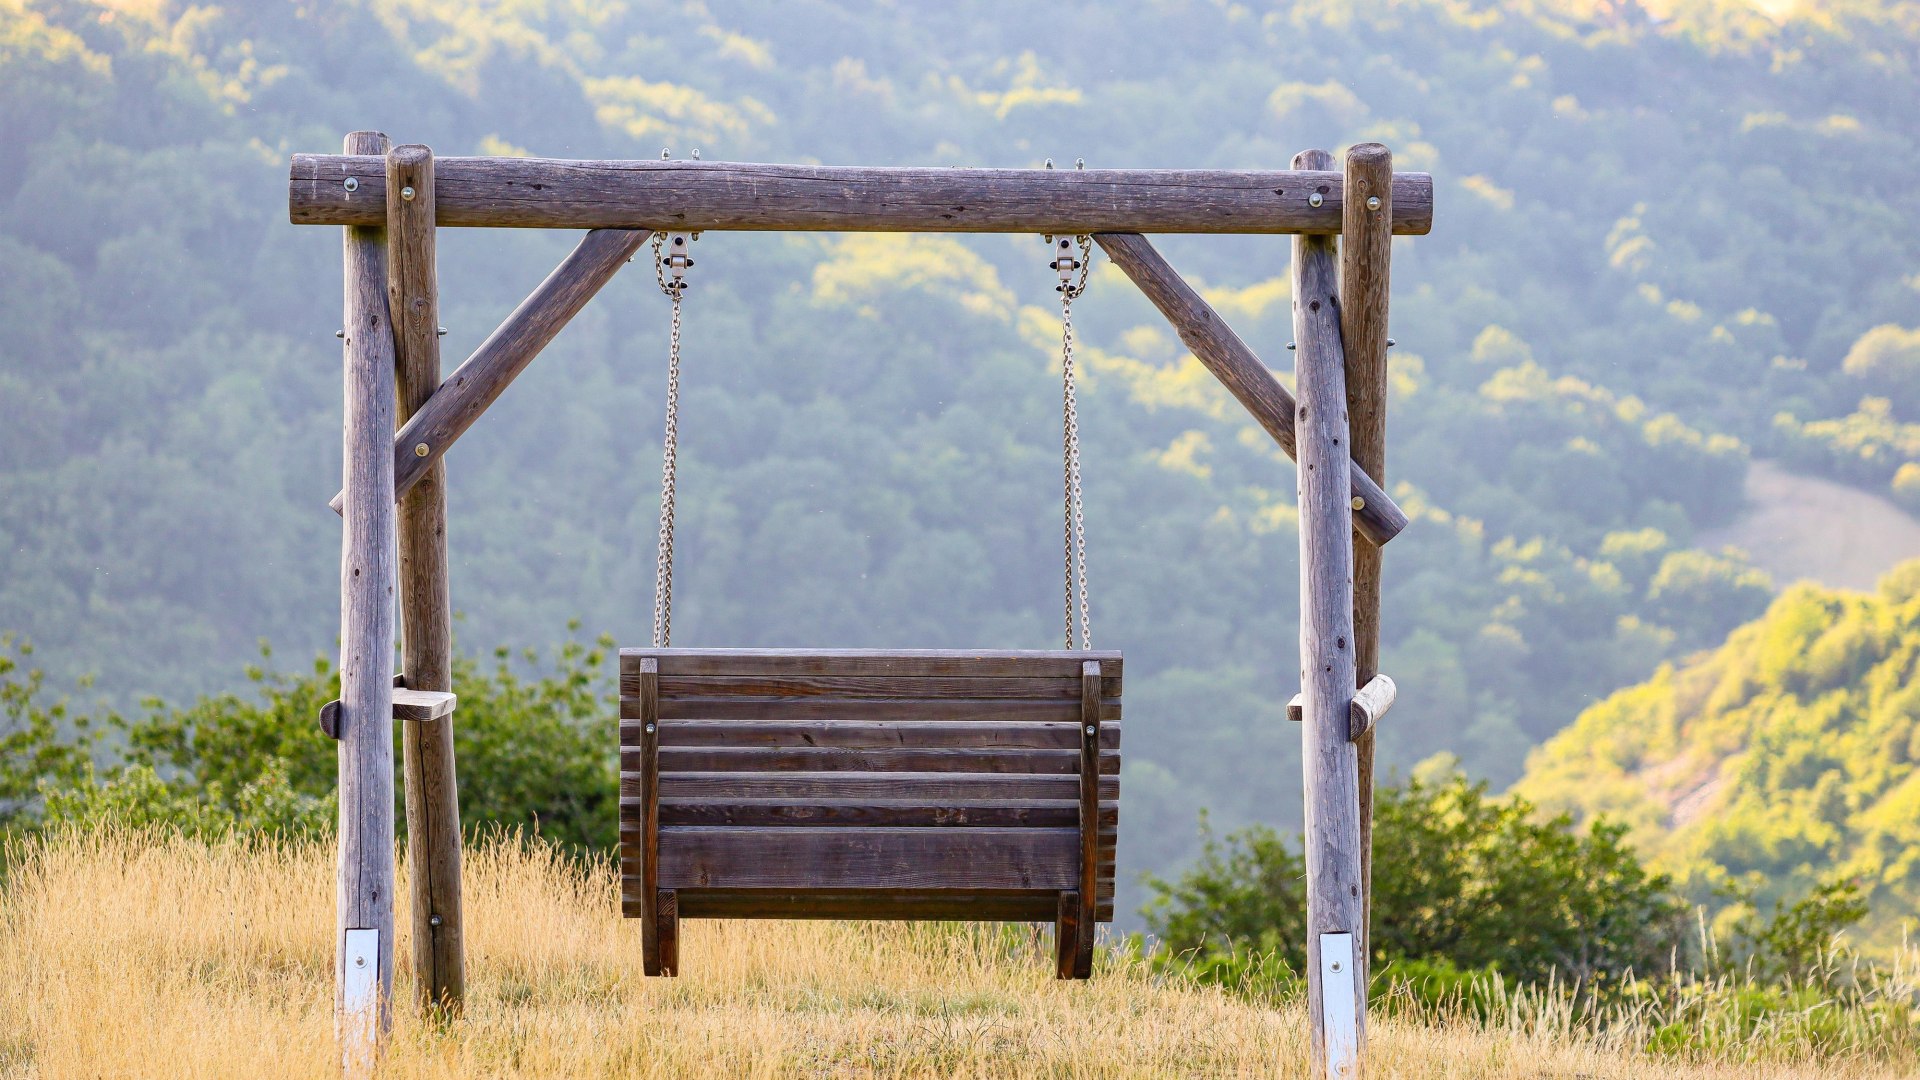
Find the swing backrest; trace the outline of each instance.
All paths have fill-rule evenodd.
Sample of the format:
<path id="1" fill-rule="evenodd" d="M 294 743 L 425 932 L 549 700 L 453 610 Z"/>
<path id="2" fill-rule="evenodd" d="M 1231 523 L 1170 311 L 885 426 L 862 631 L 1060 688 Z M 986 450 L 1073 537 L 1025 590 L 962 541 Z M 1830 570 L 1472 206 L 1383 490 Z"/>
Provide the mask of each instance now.
<path id="1" fill-rule="evenodd" d="M 1083 854 L 1080 810 L 1082 753 L 1097 758 L 1097 920 L 1112 920 L 1120 738 L 1121 655 L 1117 652 L 983 652 L 935 651 L 628 649 L 621 652 L 621 784 L 623 909 L 642 917 L 648 888 L 677 894 L 678 917 L 794 917 L 1053 920 L 1061 894 L 1080 888 Z M 1088 721 L 1096 727 L 1097 753 L 1081 741 Z M 1090 680 L 1087 661 L 1099 664 L 1097 701 Z"/>

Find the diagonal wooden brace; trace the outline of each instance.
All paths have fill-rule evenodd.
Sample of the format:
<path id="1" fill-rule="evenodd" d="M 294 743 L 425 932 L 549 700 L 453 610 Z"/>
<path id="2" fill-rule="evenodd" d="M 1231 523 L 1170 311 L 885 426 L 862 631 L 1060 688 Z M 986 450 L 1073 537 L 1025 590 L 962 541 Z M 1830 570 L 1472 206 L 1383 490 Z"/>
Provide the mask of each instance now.
<path id="1" fill-rule="evenodd" d="M 598 229 L 588 233 L 579 245 L 430 397 L 396 434 L 394 444 L 396 498 L 406 495 L 411 488 L 561 330 L 642 246 L 652 234 L 647 230 Z M 329 505 L 339 514 L 345 493 L 336 495 Z"/>
<path id="2" fill-rule="evenodd" d="M 1168 319 L 1186 346 L 1262 426 L 1290 458 L 1297 458 L 1295 436 L 1297 406 L 1294 398 L 1209 304 L 1178 275 L 1144 236 L 1132 233 L 1095 234 L 1094 239 Z M 1381 546 L 1406 527 L 1409 518 L 1365 471 L 1356 464 L 1351 466 L 1351 482 L 1356 529 L 1372 544 Z"/>

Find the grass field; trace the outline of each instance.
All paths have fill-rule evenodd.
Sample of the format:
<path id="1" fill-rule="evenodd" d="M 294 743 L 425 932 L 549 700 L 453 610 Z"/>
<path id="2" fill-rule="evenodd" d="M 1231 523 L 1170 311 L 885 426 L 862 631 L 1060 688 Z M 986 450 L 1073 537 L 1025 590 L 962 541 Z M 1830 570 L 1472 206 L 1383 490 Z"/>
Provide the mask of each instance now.
<path id="1" fill-rule="evenodd" d="M 613 873 L 581 870 L 536 847 L 486 842 L 470 851 L 466 877 L 471 1001 L 463 1019 L 439 1025 L 400 1007 L 384 1076 L 982 1077 L 1240 1076 L 1305 1075 L 1305 1026 L 1298 1008 L 1270 1009 L 1107 957 L 1086 985 L 1051 979 L 1050 941 L 1019 928 L 810 923 L 687 923 L 679 979 L 642 978 L 637 927 L 617 918 Z M 97 834 L 14 846 L 0 903 L 0 1077 L 318 1077 L 335 1075 L 331 1020 L 332 851 L 322 844 L 211 843 L 129 834 Z M 1388 1018 L 1375 1023 L 1371 1076 L 1487 1078 L 1844 1078 L 1910 1075 L 1899 1064 L 1835 1058 L 1743 1063 L 1679 1062 L 1640 1055 L 1644 1032 L 1583 1033 L 1567 1023 L 1517 1018 L 1509 1022 L 1424 1024 Z"/>

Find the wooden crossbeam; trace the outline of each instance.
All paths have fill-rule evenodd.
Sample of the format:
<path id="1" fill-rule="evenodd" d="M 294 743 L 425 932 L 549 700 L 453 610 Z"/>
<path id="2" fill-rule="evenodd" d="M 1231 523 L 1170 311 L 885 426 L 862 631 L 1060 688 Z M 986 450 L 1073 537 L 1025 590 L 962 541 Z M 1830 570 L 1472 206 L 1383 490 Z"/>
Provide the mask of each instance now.
<path id="1" fill-rule="evenodd" d="M 1088 233 L 1339 233 L 1345 177 L 1338 171 L 1098 170 L 883 168 L 688 161 L 451 157 L 436 162 L 436 221 L 443 226 L 719 230 Z M 383 221 L 385 171 L 379 157 L 300 154 L 292 158 L 289 179 L 290 220 L 296 224 L 373 225 Z M 1433 187 L 1428 173 L 1401 173 L 1394 176 L 1394 233 L 1419 235 L 1431 231 Z"/>
<path id="2" fill-rule="evenodd" d="M 395 497 L 403 497 L 557 334 L 648 240 L 649 231 L 598 229 L 589 233 L 578 246 L 422 405 L 393 438 Z M 345 493 L 337 494 L 328 504 L 339 513 Z"/>
<path id="3" fill-rule="evenodd" d="M 1295 428 L 1298 409 L 1294 398 L 1215 310 L 1181 278 L 1145 237 L 1135 234 L 1096 234 L 1095 241 L 1170 321 L 1184 344 L 1254 417 L 1289 457 L 1297 459 Z M 1351 487 L 1356 527 L 1375 546 L 1384 544 L 1408 525 L 1408 517 L 1357 463 L 1351 465 Z"/>
<path id="4" fill-rule="evenodd" d="M 446 718 L 452 714 L 457 703 L 457 696 L 449 692 L 417 691 L 397 687 L 393 691 L 392 719 L 425 723 Z M 341 738 L 340 726 L 341 702 L 337 698 L 322 705 L 319 714 L 319 725 L 324 733 L 335 740 Z"/>

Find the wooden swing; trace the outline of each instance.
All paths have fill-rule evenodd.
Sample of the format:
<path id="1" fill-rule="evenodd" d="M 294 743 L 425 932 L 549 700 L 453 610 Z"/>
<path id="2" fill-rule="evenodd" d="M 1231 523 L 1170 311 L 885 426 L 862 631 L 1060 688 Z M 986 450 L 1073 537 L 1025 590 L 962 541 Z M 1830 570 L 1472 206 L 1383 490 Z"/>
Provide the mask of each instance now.
<path id="1" fill-rule="evenodd" d="M 1055 922 L 1057 977 L 1089 978 L 1097 923 L 1114 916 L 1122 654 L 1090 650 L 1070 304 L 1085 288 L 1090 239 L 1052 238 L 1062 300 L 1063 445 L 1066 650 L 1047 651 L 905 651 L 670 648 L 681 314 L 691 236 L 679 232 L 654 242 L 657 281 L 673 303 L 653 647 L 621 650 L 620 836 L 623 915 L 641 920 L 645 974 L 674 976 L 678 968 L 678 921 L 683 918 L 825 918 Z"/>

